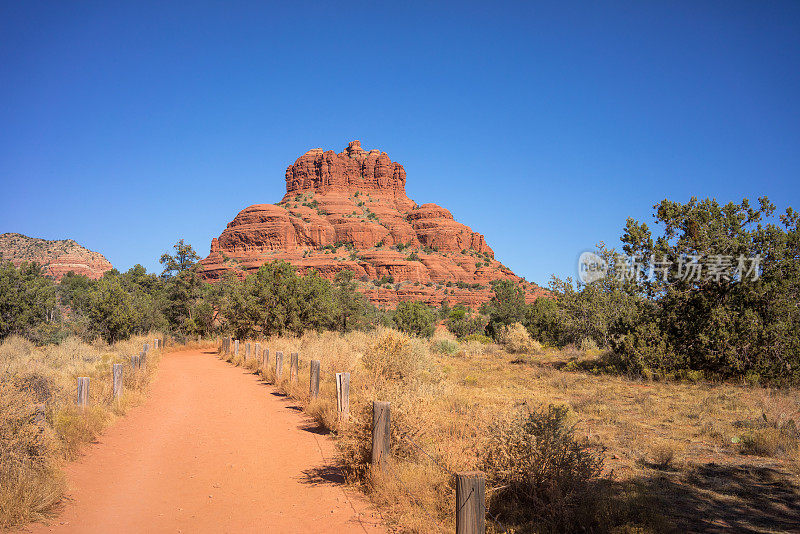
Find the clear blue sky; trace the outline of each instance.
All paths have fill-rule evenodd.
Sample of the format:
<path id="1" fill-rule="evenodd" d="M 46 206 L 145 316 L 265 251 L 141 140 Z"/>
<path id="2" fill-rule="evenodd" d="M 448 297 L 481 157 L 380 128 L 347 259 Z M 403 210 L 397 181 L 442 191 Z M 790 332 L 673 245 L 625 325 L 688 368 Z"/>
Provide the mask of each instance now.
<path id="1" fill-rule="evenodd" d="M 253 203 L 277 202 L 285 192 L 284 168 L 311 147 L 342 149 L 354 138 L 366 148 L 379 148 L 406 166 L 408 195 L 419 203 L 436 202 L 451 210 L 457 219 L 484 234 L 500 260 L 528 279 L 545 284 L 552 273 L 574 276 L 577 255 L 602 240 L 616 245 L 627 216 L 651 221 L 652 205 L 665 198 L 684 201 L 693 195 L 726 201 L 767 195 L 781 209 L 800 206 L 800 2 L 698 2 L 408 3 L 398 9 L 351 1 L 338 4 L 287 2 L 45 2 L 4 0 L 0 5 L 0 229 L 51 239 L 70 237 L 103 254 L 122 271 L 137 263 L 161 272 L 156 259 L 181 237 L 203 254 L 237 212 Z"/>

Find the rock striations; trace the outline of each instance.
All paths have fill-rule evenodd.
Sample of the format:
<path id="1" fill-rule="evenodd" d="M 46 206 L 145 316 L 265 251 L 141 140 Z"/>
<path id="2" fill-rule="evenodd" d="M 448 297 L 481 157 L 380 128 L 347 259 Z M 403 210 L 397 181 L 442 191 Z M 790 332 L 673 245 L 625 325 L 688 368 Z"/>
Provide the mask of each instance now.
<path id="1" fill-rule="evenodd" d="M 278 204 L 255 204 L 241 211 L 218 237 L 212 240 L 210 255 L 200 262 L 200 273 L 206 280 L 218 280 L 228 271 L 242 277 L 269 261 L 284 260 L 293 264 L 302 274 L 314 269 L 331 280 L 341 270 L 352 270 L 361 282 L 360 288 L 376 304 L 392 307 L 400 300 L 420 300 L 436 306 L 443 302 L 478 305 L 491 299 L 490 281 L 498 279 L 516 279 L 522 282 L 531 301 L 544 292 L 537 286 L 520 279 L 494 258 L 494 253 L 481 234 L 456 221 L 448 210 L 435 204 L 418 205 L 406 196 L 406 174 L 403 167 L 378 150 L 363 151 L 359 141 L 354 141 L 341 153 L 312 148 L 286 169 L 286 194 Z"/>
<path id="2" fill-rule="evenodd" d="M 17 266 L 24 262 L 35 262 L 42 266 L 44 274 L 50 276 L 56 280 L 60 280 L 69 271 L 95 279 L 102 277 L 104 272 L 114 268 L 102 254 L 86 249 L 73 240 L 48 240 L 37 238 L 31 238 L 18 233 L 5 233 L 0 235 L 0 260 L 10 261 Z"/>

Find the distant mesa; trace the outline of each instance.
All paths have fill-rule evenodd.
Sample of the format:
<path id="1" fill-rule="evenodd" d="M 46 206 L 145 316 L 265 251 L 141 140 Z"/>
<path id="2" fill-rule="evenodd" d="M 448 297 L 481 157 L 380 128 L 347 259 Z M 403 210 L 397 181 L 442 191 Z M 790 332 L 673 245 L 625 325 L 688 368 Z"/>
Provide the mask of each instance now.
<path id="1" fill-rule="evenodd" d="M 72 271 L 76 274 L 83 275 L 96 280 L 113 267 L 103 255 L 85 248 L 72 239 L 60 240 L 48 240 L 37 238 L 33 238 L 17 233 L 5 233 L 0 235 L 0 261 L 10 261 L 17 266 L 25 262 L 29 263 L 35 262 L 41 265 L 44 273 L 58 281 L 68 272 Z"/>
<path id="2" fill-rule="evenodd" d="M 313 269 L 332 280 L 339 271 L 352 270 L 361 282 L 360 289 L 376 304 L 392 307 L 402 300 L 419 300 L 436 306 L 446 299 L 451 304 L 460 303 L 478 305 L 491 299 L 490 281 L 498 279 L 512 279 L 522 282 L 531 301 L 546 292 L 534 284 L 526 282 L 496 260 L 483 235 L 456 221 L 448 210 L 435 204 L 418 205 L 405 194 L 406 172 L 402 165 L 391 160 L 387 154 L 376 149 L 365 151 L 356 139 L 340 153 L 320 148 L 309 150 L 285 170 L 286 194 L 278 204 L 254 204 L 242 210 L 212 242 L 210 254 L 200 262 L 200 273 L 204 279 L 215 281 L 231 271 L 241 278 L 269 261 L 286 260 L 304 274 Z"/>

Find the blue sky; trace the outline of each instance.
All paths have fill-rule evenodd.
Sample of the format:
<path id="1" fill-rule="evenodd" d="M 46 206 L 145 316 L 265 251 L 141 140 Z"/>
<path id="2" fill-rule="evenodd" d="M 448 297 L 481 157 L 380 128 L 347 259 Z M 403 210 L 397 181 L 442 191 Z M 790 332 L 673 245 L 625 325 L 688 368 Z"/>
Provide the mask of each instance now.
<path id="1" fill-rule="evenodd" d="M 49 239 L 72 238 L 104 255 L 122 271 L 137 263 L 160 272 L 157 258 L 183 237 L 205 256 L 211 241 L 242 208 L 254 203 L 277 202 L 285 192 L 284 169 L 309 148 L 342 149 L 354 138 L 366 149 L 379 148 L 406 167 L 408 195 L 419 203 L 434 202 L 449 208 L 457 219 L 484 234 L 499 260 L 530 280 L 546 285 L 551 275 L 575 275 L 577 255 L 600 241 L 616 245 L 627 216 L 651 222 L 652 205 L 665 198 L 686 202 L 692 195 L 727 201 L 766 195 L 780 208 L 800 206 L 800 2 L 700 2 L 406 3 L 400 8 L 369 3 L 163 2 L 0 2 L 0 229 Z"/>

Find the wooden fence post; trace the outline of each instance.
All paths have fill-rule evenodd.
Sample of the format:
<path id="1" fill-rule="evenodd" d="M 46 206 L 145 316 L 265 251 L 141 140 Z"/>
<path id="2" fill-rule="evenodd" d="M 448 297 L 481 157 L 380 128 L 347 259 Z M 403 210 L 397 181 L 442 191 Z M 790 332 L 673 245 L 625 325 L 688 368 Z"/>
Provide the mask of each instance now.
<path id="1" fill-rule="evenodd" d="M 349 416 L 349 395 L 350 373 L 336 373 L 335 377 L 336 379 L 337 405 L 338 417 L 340 422 L 346 422 Z"/>
<path id="2" fill-rule="evenodd" d="M 477 471 L 456 473 L 456 534 L 485 534 L 485 476 L 483 472 Z"/>
<path id="3" fill-rule="evenodd" d="M 149 351 L 149 345 L 146 343 L 144 343 L 143 348 L 143 352 L 145 352 L 145 353 Z"/>
<path id="4" fill-rule="evenodd" d="M 260 343 L 255 343 L 254 348 L 254 357 L 257 361 L 261 354 L 261 350 Z"/>
<path id="5" fill-rule="evenodd" d="M 131 367 L 134 372 L 137 368 L 139 364 L 139 359 L 138 355 L 132 355 L 130 358 Z"/>
<path id="6" fill-rule="evenodd" d="M 390 454 L 390 403 L 383 401 L 373 401 L 372 436 L 372 465 L 383 467 L 383 463 Z"/>
<path id="7" fill-rule="evenodd" d="M 299 360 L 299 354 L 295 352 L 296 353 L 290 353 L 290 382 L 298 382 Z"/>
<path id="8" fill-rule="evenodd" d="M 262 367 L 265 372 L 268 370 L 269 366 L 269 357 L 270 353 L 269 348 L 265 348 L 263 349 L 262 358 Z"/>
<path id="9" fill-rule="evenodd" d="M 123 388 L 123 364 L 113 364 L 113 393 L 114 399 L 118 401 L 121 399 Z"/>
<path id="10" fill-rule="evenodd" d="M 146 371 L 147 363 L 147 353 L 148 352 L 144 351 L 140 354 L 139 359 L 139 368 L 144 368 Z"/>
<path id="11" fill-rule="evenodd" d="M 77 404 L 81 409 L 85 409 L 88 403 L 89 387 L 89 377 L 78 377 L 77 398 Z"/>
<path id="12" fill-rule="evenodd" d="M 320 362 L 317 360 L 311 360 L 310 365 L 310 397 L 312 400 L 317 398 L 319 393 L 320 367 Z"/>
<path id="13" fill-rule="evenodd" d="M 280 380 L 282 374 L 283 358 L 283 352 L 277 350 L 276 355 L 275 381 L 277 384 Z"/>
<path id="14" fill-rule="evenodd" d="M 251 344 L 250 342 L 246 342 L 245 345 L 245 353 L 244 360 L 246 364 L 248 358 L 249 358 L 251 351 Z"/>
<path id="15" fill-rule="evenodd" d="M 234 356 L 238 356 L 239 352 L 239 341 L 238 339 L 234 341 Z"/>

